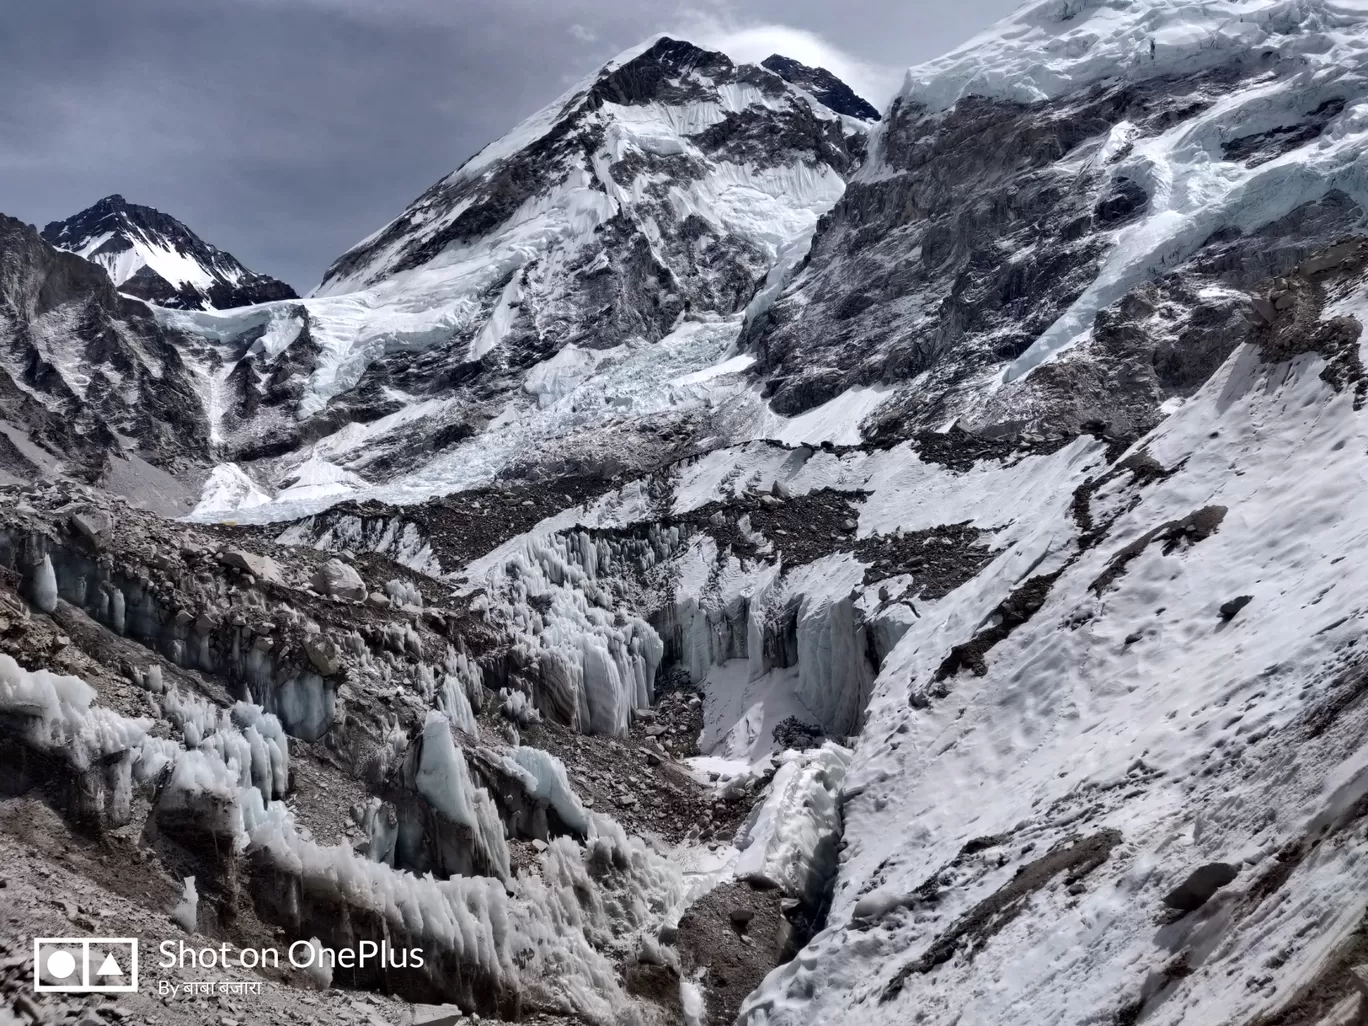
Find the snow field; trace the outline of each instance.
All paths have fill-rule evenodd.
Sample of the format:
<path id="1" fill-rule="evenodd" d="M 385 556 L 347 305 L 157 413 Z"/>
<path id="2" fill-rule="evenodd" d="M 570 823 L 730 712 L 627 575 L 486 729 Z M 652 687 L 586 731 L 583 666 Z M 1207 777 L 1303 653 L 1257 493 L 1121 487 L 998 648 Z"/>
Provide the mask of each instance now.
<path id="1" fill-rule="evenodd" d="M 1146 1013 L 1147 1023 L 1242 1024 L 1290 999 L 1360 919 L 1366 867 L 1361 831 L 1339 832 L 1346 811 L 1368 788 L 1359 709 L 1317 734 L 1305 726 L 1333 696 L 1340 669 L 1353 664 L 1354 613 L 1368 605 L 1368 576 L 1347 556 L 1368 528 L 1352 495 L 1364 475 L 1368 435 L 1348 396 L 1331 392 L 1319 378 L 1317 357 L 1263 369 L 1245 348 L 1151 436 L 1147 451 L 1165 467 L 1183 466 L 1169 479 L 1138 488 L 1125 475 L 1096 494 L 1093 517 L 1117 516 L 1108 538 L 1064 570 L 1039 612 L 987 655 L 987 676 L 960 673 L 947 681 L 950 693 L 919 710 L 908 705 L 908 691 L 926 686 L 951 645 L 966 639 L 1017 581 L 1064 565 L 1061 539 L 1074 532 L 1064 508 L 1021 519 L 1032 526 L 989 568 L 913 622 L 883 667 L 846 782 L 846 847 L 828 929 L 793 963 L 774 972 L 750 1003 L 751 1023 L 811 1023 L 859 1013 L 871 1022 L 902 1023 L 914 1007 L 926 1022 L 1086 1023 L 1157 991 L 1145 979 L 1182 951 L 1192 972 Z M 881 1002 L 894 975 L 1028 862 L 1070 838 L 1117 829 L 1122 841 L 1074 894 L 1057 882 L 1030 897 L 1028 909 L 976 949 L 903 981 L 900 994 Z M 1212 504 L 1229 510 L 1215 535 L 1168 552 L 1154 541 L 1100 594 L 1091 585 L 1122 546 L 1155 527 Z M 1205 911 L 1155 933 L 1161 895 L 1200 864 L 1234 862 L 1241 874 Z M 1268 896 L 1254 886 L 1272 868 L 1274 852 L 1332 833 Z M 854 909 L 885 909 L 872 929 L 851 930 Z M 1254 600 L 1227 623 L 1217 607 L 1242 592 Z M 940 873 L 936 905 L 919 904 L 914 893 Z M 999 838 L 976 858 L 956 860 L 967 841 Z M 1064 450 L 1041 461 L 1058 473 L 1078 455 Z"/>

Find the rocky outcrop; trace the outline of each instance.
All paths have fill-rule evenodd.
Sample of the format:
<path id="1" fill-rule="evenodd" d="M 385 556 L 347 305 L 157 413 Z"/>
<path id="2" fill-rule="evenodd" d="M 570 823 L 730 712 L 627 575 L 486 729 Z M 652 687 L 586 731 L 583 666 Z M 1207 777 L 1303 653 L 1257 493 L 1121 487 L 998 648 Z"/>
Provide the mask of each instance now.
<path id="1" fill-rule="evenodd" d="M 144 461 L 172 473 L 188 471 L 209 459 L 209 425 L 191 371 L 182 355 L 189 340 L 160 324 L 143 304 L 119 295 L 102 269 L 45 243 L 33 228 L 0 214 L 0 421 L 9 442 L 35 464 L 62 461 L 67 472 L 93 482 L 111 478 L 111 462 Z"/>

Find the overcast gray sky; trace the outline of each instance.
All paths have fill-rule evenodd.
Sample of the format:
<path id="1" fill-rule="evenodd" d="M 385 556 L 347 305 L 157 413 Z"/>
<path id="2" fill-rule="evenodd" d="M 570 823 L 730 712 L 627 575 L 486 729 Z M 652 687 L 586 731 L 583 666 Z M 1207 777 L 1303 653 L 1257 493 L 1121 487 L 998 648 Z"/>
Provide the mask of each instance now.
<path id="1" fill-rule="evenodd" d="M 0 211 L 43 226 L 114 192 L 170 213 L 254 269 L 283 278 L 302 293 L 313 287 L 336 255 L 398 214 L 415 195 L 606 59 L 657 31 L 667 31 L 754 61 L 776 51 L 832 69 L 882 108 L 900 82 L 904 68 L 959 44 L 1017 6 L 1014 0 L 695 0 L 690 4 L 606 0 L 5 0 L 0 50 Z"/>

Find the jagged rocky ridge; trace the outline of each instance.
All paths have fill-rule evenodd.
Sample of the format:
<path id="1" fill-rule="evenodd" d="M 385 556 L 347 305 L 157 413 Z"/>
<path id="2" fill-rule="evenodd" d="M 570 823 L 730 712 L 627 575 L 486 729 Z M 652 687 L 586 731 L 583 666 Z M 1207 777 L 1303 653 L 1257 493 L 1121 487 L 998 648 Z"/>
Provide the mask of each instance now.
<path id="1" fill-rule="evenodd" d="M 195 341 L 161 324 L 144 304 L 120 295 L 102 269 L 46 244 L 32 228 L 0 214 L 0 483 L 30 480 L 49 474 L 64 474 L 109 486 L 156 508 L 185 512 L 184 499 L 198 472 L 210 458 L 209 440 L 198 389 L 185 359 Z"/>
<path id="2" fill-rule="evenodd" d="M 846 84 L 825 68 L 814 68 L 779 54 L 774 54 L 762 61 L 761 66 L 779 75 L 787 81 L 812 93 L 822 104 L 838 113 L 868 121 L 877 121 L 880 116 L 879 110 L 857 94 Z"/>
<path id="3" fill-rule="evenodd" d="M 41 236 L 53 246 L 76 254 L 105 269 L 119 291 L 162 307 L 186 309 L 229 308 L 296 298 L 294 290 L 282 281 L 248 270 L 235 257 L 207 243 L 178 220 L 154 208 L 128 203 L 118 194 L 106 197 L 68 219 L 47 224 Z"/>

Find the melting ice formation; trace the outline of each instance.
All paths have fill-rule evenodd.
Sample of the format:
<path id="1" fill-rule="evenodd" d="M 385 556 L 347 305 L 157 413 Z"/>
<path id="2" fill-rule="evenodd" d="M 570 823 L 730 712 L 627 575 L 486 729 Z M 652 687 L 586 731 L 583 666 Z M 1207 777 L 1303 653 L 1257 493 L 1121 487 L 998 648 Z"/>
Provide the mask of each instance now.
<path id="1" fill-rule="evenodd" d="M 97 796 L 85 811 L 109 826 L 127 821 L 134 787 L 157 790 L 157 814 L 164 822 L 229 839 L 239 850 L 260 853 L 298 892 L 381 915 L 394 935 L 411 938 L 431 952 L 433 971 L 465 974 L 469 1008 L 510 999 L 582 1014 L 599 1023 L 615 1022 L 633 1006 L 601 948 L 631 953 L 641 939 L 654 936 L 664 917 L 682 910 L 690 890 L 678 868 L 627 839 L 619 826 L 603 816 L 588 816 L 569 790 L 563 766 L 547 753 L 521 748 L 511 757 L 533 788 L 588 837 L 585 847 L 564 836 L 549 844 L 543 876 L 509 877 L 504 850 L 504 878 L 413 876 L 340 845 L 329 848 L 301 838 L 284 803 L 269 800 L 282 789 L 288 769 L 288 751 L 278 720 L 241 702 L 229 712 L 174 690 L 165 697 L 164 710 L 183 735 L 184 744 L 150 735 L 151 720 L 126 718 L 94 702 L 95 691 L 78 678 L 23 670 L 8 656 L 0 655 L 0 728 L 17 730 L 23 743 L 61 757 L 88 785 L 80 790 Z M 445 717 L 434 711 L 425 724 L 415 781 L 421 793 L 443 816 L 472 828 L 491 848 L 504 849 L 504 828 L 483 789 L 474 786 Z M 193 930 L 194 886 L 189 883 L 176 921 Z"/>
<path id="2" fill-rule="evenodd" d="M 527 664 L 538 666 L 543 693 L 540 697 L 561 721 L 585 732 L 625 735 L 634 711 L 651 707 L 656 672 L 664 655 L 664 644 L 653 628 L 640 618 L 615 607 L 610 595 L 595 585 L 601 562 L 608 555 L 587 532 L 564 535 L 532 535 L 499 558 L 480 561 L 493 567 L 486 578 L 492 598 L 476 600 L 494 622 L 509 631 L 515 647 Z M 532 601 L 549 598 L 549 603 Z"/>
<path id="3" fill-rule="evenodd" d="M 360 857 L 344 845 L 328 848 L 301 837 L 282 801 L 289 773 L 288 746 L 280 721 L 256 706 L 241 702 L 227 710 L 173 687 L 161 697 L 162 710 L 181 740 L 153 736 L 151 720 L 124 717 L 96 703 L 94 690 L 78 678 L 22 669 L 9 656 L 0 656 L 0 728 L 16 731 L 22 743 L 59 756 L 84 783 L 76 792 L 91 795 L 84 813 L 109 826 L 128 822 L 134 789 L 156 796 L 155 814 L 166 829 L 188 830 L 223 838 L 239 851 L 261 855 L 301 894 L 319 895 L 381 914 L 394 932 L 432 949 L 436 967 L 458 967 L 474 990 L 581 1013 L 598 1022 L 613 1022 L 633 1004 L 620 986 L 604 949 L 632 953 L 638 944 L 653 945 L 660 926 L 680 913 L 705 878 L 687 882 L 677 867 L 630 841 L 613 821 L 587 812 L 569 786 L 564 765 L 545 751 L 520 746 L 504 758 L 503 767 L 534 798 L 546 801 L 566 827 L 587 840 L 556 837 L 548 847 L 543 877 L 510 875 L 504 825 L 486 791 L 475 783 L 446 716 L 436 710 L 428 715 L 410 772 L 415 791 L 442 817 L 467 831 L 495 873 L 437 880 L 392 868 L 395 837 L 372 808 L 370 858 Z M 809 849 L 835 842 L 831 803 L 805 799 L 787 767 L 776 779 L 771 800 L 746 833 L 756 872 L 801 890 L 813 851 L 803 849 L 802 831 L 822 835 Z M 812 793 L 821 795 L 845 762 L 830 745 L 805 772 L 822 780 Z M 186 897 L 173 916 L 187 931 L 195 928 L 193 884 L 186 882 Z M 402 762 L 406 741 L 396 734 L 394 762 Z M 809 811 L 790 817 L 784 809 L 796 803 Z M 471 1007 L 488 1007 L 471 991 Z"/>
<path id="4" fill-rule="evenodd" d="M 756 807 L 738 833 L 735 843 L 741 854 L 733 870 L 737 877 L 767 888 L 776 888 L 816 908 L 839 863 L 836 848 L 842 834 L 840 796 L 852 755 L 851 751 L 829 741 L 816 750 L 805 752 L 787 751 L 780 756 L 778 768 L 765 800 Z"/>
<path id="5" fill-rule="evenodd" d="M 447 821 L 463 828 L 470 834 L 480 861 L 492 871 L 487 874 L 503 879 L 510 877 L 509 860 L 502 820 L 488 792 L 473 783 L 464 757 L 453 741 L 450 722 L 444 714 L 435 710 L 429 712 L 422 732 L 417 765 L 413 772 L 413 784 L 419 794 Z"/>
<path id="6" fill-rule="evenodd" d="M 267 818 L 280 814 L 284 807 L 270 800 L 283 795 L 288 777 L 288 745 L 279 721 L 258 707 L 240 702 L 229 711 L 173 690 L 165 698 L 166 713 L 182 732 L 184 744 L 149 734 L 152 720 L 127 718 L 95 703 L 96 691 L 79 678 L 20 668 L 10 656 L 0 654 L 0 714 L 17 729 L 20 739 L 38 749 L 60 755 L 73 772 L 90 778 L 90 806 L 83 813 L 116 826 L 128 822 L 133 789 L 163 783 L 158 806 L 166 814 L 197 821 L 203 829 L 244 843 L 248 832 Z"/>

